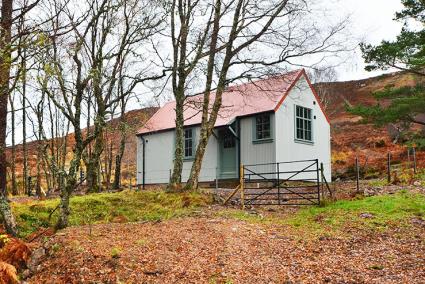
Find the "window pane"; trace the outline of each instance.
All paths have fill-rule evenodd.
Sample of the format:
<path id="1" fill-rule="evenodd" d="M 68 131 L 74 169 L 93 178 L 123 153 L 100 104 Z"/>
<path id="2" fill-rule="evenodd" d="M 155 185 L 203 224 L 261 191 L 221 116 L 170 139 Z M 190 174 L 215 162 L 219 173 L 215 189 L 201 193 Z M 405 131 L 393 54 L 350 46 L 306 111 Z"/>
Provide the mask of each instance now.
<path id="1" fill-rule="evenodd" d="M 297 139 L 308 141 L 312 141 L 312 110 L 308 108 L 305 108 L 300 106 L 296 106 L 296 110 L 295 123 L 296 130 L 295 134 Z"/>
<path id="2" fill-rule="evenodd" d="M 256 139 L 264 139 L 269 138 L 271 137 L 270 126 L 270 115 L 266 114 L 267 115 L 260 115 L 256 117 L 256 124 L 255 135 Z"/>
<path id="3" fill-rule="evenodd" d="M 186 129 L 185 131 L 184 148 L 184 156 L 187 157 L 192 157 L 193 155 L 193 129 Z"/>
<path id="4" fill-rule="evenodd" d="M 312 140 L 311 133 L 312 132 L 308 131 L 306 133 L 306 138 L 304 139 L 311 141 Z"/>

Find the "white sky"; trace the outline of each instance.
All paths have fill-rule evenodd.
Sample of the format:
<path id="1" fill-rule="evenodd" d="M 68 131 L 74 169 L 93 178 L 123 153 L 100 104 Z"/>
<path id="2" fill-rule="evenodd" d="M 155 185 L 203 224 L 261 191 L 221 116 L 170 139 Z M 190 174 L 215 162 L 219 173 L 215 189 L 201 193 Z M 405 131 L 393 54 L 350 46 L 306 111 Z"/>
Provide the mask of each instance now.
<path id="1" fill-rule="evenodd" d="M 355 38 L 361 39 L 367 43 L 377 44 L 384 39 L 388 40 L 395 39 L 400 32 L 402 24 L 393 20 L 395 13 L 403 8 L 400 0 L 337 0 L 334 6 L 329 8 L 335 16 L 347 14 L 351 15 L 351 22 L 349 30 Z M 352 58 L 342 66 L 338 67 L 339 80 L 352 80 L 370 77 L 381 74 L 383 71 L 371 72 L 364 71 L 364 65 L 360 50 L 357 49 Z"/>
<path id="2" fill-rule="evenodd" d="M 403 8 L 400 0 L 317 0 L 327 10 L 327 14 L 336 19 L 344 17 L 349 14 L 351 21 L 348 27 L 347 31 L 356 43 L 362 41 L 368 43 L 375 44 L 379 44 L 381 40 L 393 40 L 400 32 L 402 24 L 393 20 L 395 13 Z M 350 53 L 347 58 L 343 58 L 344 64 L 337 66 L 338 77 L 338 81 L 355 80 L 380 75 L 383 71 L 369 72 L 364 71 L 364 65 L 360 50 L 357 47 L 356 51 Z M 135 102 L 130 105 L 130 109 L 140 108 L 146 106 L 146 101 Z M 21 143 L 21 126 L 18 118 L 17 132 L 16 139 L 17 143 Z M 10 144 L 11 135 L 8 135 L 7 143 Z M 34 140 L 29 136 L 29 140 Z M 10 117 L 7 121 L 10 122 Z"/>

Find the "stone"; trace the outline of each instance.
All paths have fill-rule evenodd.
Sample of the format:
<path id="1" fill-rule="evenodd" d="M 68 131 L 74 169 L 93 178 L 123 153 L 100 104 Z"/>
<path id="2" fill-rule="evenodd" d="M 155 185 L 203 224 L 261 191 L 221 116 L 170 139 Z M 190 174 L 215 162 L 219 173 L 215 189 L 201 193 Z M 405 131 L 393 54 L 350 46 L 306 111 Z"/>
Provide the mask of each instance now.
<path id="1" fill-rule="evenodd" d="M 360 216 L 362 218 L 369 219 L 374 218 L 374 215 L 370 213 L 361 213 Z"/>
<path id="2" fill-rule="evenodd" d="M 27 270 L 24 270 L 21 274 L 22 279 L 26 279 L 31 276 L 32 273 L 31 272 L 29 269 L 25 269 Z"/>
<path id="3" fill-rule="evenodd" d="M 425 227 L 425 220 L 421 218 L 412 218 L 412 220 L 411 220 L 413 224 L 423 227 Z"/>
<path id="4" fill-rule="evenodd" d="M 38 268 L 38 266 L 43 259 L 46 255 L 46 251 L 44 247 L 41 247 L 33 251 L 27 265 L 29 270 L 32 272 L 36 271 Z"/>

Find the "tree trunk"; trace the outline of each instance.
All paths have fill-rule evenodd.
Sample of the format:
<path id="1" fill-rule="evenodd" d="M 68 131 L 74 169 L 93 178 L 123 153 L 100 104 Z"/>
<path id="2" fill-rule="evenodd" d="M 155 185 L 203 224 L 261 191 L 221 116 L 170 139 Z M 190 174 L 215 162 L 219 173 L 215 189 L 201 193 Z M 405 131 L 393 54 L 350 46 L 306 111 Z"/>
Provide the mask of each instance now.
<path id="1" fill-rule="evenodd" d="M 14 98 L 13 100 L 11 96 L 10 98 L 11 112 L 11 133 L 12 137 L 11 154 L 11 164 L 10 162 L 11 168 L 11 174 L 12 194 L 14 195 L 18 195 L 16 177 L 16 150 L 15 131 L 16 133 L 15 124 L 15 117 Z"/>
<path id="2" fill-rule="evenodd" d="M 22 133 L 23 139 L 22 143 L 23 159 L 23 185 L 24 193 L 28 193 L 29 189 L 28 184 L 28 154 L 26 138 L 27 137 L 26 128 L 26 120 L 27 116 L 26 111 L 26 82 L 25 78 L 23 83 L 22 98 Z"/>
<path id="3" fill-rule="evenodd" d="M 42 133 L 43 129 L 42 122 L 42 117 L 41 119 L 42 114 L 40 112 L 39 117 L 38 138 L 39 140 L 37 146 L 37 157 L 36 186 L 36 195 L 40 198 L 42 197 L 41 192 L 41 181 L 42 183 L 41 176 L 41 166 L 43 158 L 43 152 L 42 154 L 44 143 L 43 144 Z"/>
<path id="4" fill-rule="evenodd" d="M 10 207 L 9 203 L 6 197 L 2 194 L 0 194 L 0 212 L 2 216 L 3 219 L 3 223 L 7 233 L 15 237 L 17 236 L 17 227 L 15 219 Z"/>
<path id="5" fill-rule="evenodd" d="M 114 189 L 116 190 L 120 188 L 121 182 L 121 172 L 122 158 L 124 154 L 125 150 L 126 135 L 125 132 L 125 126 L 123 126 L 124 129 L 122 133 L 120 144 L 119 152 L 116 156 L 115 167 L 114 179 L 113 188 Z"/>
<path id="6" fill-rule="evenodd" d="M 125 150 L 127 135 L 127 125 L 125 113 L 126 105 L 126 101 L 124 97 L 121 100 L 121 106 L 120 127 L 121 136 L 120 143 L 119 152 L 116 156 L 115 163 L 115 167 L 114 178 L 113 189 L 117 190 L 120 188 L 121 184 L 121 172 L 122 160 Z M 122 85 L 122 81 L 120 85 L 121 87 Z"/>
<path id="7" fill-rule="evenodd" d="M 183 113 L 184 97 L 182 98 L 176 98 L 176 122 L 175 155 L 173 167 L 173 171 L 170 182 L 170 187 L 172 190 L 176 190 L 180 189 L 181 185 L 182 174 L 183 164 L 183 154 L 184 148 L 183 150 L 184 144 L 183 146 L 184 138 L 184 118 Z"/>
<path id="8" fill-rule="evenodd" d="M 203 126 L 201 129 L 200 139 L 196 152 L 195 159 L 193 162 L 189 178 L 186 184 L 186 190 L 194 190 L 198 189 L 198 184 L 200 172 L 201 170 L 202 162 L 208 142 L 210 136 L 208 133 L 208 126 Z"/>
<path id="9" fill-rule="evenodd" d="M 69 224 L 70 206 L 69 207 L 71 195 L 75 188 L 77 184 L 77 173 L 80 167 L 80 162 L 82 154 L 81 145 L 77 145 L 78 148 L 74 150 L 74 156 L 70 164 L 70 168 L 66 180 L 65 186 L 61 188 L 60 199 L 61 200 L 60 205 L 60 215 L 58 220 L 55 226 L 55 230 L 66 228 Z"/>
<path id="10" fill-rule="evenodd" d="M 113 160 L 112 162 L 113 156 L 113 147 L 112 140 L 111 140 L 109 145 L 109 149 L 107 153 L 107 155 L 105 155 L 106 159 L 105 168 L 105 175 L 106 187 L 108 191 L 111 189 L 111 184 L 112 168 Z"/>
<path id="11" fill-rule="evenodd" d="M 117 156 L 116 154 L 115 168 L 114 177 L 113 188 L 114 190 L 118 190 L 120 188 L 121 182 L 121 167 L 122 157 L 119 153 Z"/>
<path id="12" fill-rule="evenodd" d="M 201 127 L 199 143 L 197 147 L 195 158 L 194 162 L 193 162 L 189 178 L 186 184 L 186 189 L 189 190 L 198 189 L 198 183 L 202 162 L 206 147 L 208 143 L 209 138 L 212 132 L 212 127 L 210 130 L 209 123 L 210 95 L 211 91 L 214 73 L 215 59 L 215 51 L 217 47 L 217 43 L 220 24 L 221 1 L 217 1 L 216 5 L 215 5 L 213 30 L 210 36 L 211 39 L 209 47 L 209 52 L 210 52 L 208 60 L 206 81 L 204 96 L 203 100 L 202 111 Z"/>
<path id="13" fill-rule="evenodd" d="M 96 137 L 94 148 L 89 160 L 87 167 L 87 180 L 88 192 L 100 192 L 101 188 L 100 184 L 99 183 L 99 178 L 100 160 L 104 145 L 103 133 L 103 129 L 100 130 L 101 133 Z"/>
<path id="14" fill-rule="evenodd" d="M 69 223 L 70 207 L 69 208 L 70 198 L 71 194 L 76 184 L 76 180 L 75 178 L 73 179 L 68 179 L 67 183 L 65 188 L 61 190 L 60 198 L 61 200 L 59 208 L 60 208 L 60 215 L 58 220 L 55 226 L 55 230 L 57 230 L 62 229 L 67 227 Z"/>
<path id="15" fill-rule="evenodd" d="M 5 153 L 6 145 L 7 113 L 7 106 L 9 95 L 10 68 L 11 56 L 11 51 L 10 47 L 11 41 L 11 32 L 13 3 L 12 0 L 2 0 L 1 10 L 0 37 L 0 52 L 3 54 L 0 57 L 0 212 L 2 216 L 6 231 L 13 236 L 17 235 L 16 223 L 9 204 L 6 198 L 6 157 Z"/>

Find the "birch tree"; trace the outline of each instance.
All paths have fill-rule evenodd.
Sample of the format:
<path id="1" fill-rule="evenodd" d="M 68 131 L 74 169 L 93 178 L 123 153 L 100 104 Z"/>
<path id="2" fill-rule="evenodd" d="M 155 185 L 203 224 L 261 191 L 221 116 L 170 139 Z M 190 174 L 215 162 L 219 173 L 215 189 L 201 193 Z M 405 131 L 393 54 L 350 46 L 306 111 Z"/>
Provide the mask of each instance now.
<path id="1" fill-rule="evenodd" d="M 290 65 L 304 66 L 302 61 L 297 62 L 298 58 L 313 56 L 317 65 L 327 56 L 346 49 L 335 37 L 345 28 L 346 18 L 332 26 L 319 28 L 315 22 L 309 23 L 306 16 L 312 11 L 306 1 L 299 0 L 271 1 L 248 0 L 228 1 L 219 0 L 211 1 L 198 1 L 183 0 L 171 2 L 170 31 L 173 45 L 172 70 L 172 87 L 176 102 L 176 144 L 173 173 L 170 184 L 171 188 L 180 188 L 183 161 L 184 121 L 183 113 L 187 96 L 197 93 L 204 95 L 199 110 L 201 114 L 201 129 L 195 156 L 189 178 L 186 184 L 186 189 L 197 188 L 202 161 L 208 141 L 212 134 L 222 102 L 222 95 L 229 83 L 250 77 L 259 77 L 284 70 Z"/>
<path id="2" fill-rule="evenodd" d="M 56 226 L 56 230 L 68 226 L 68 218 L 70 213 L 69 200 L 78 183 L 76 174 L 79 170 L 88 145 L 93 144 L 91 156 L 86 158 L 89 191 L 99 191 L 98 170 L 100 166 L 100 158 L 105 145 L 103 140 L 107 116 L 111 115 L 111 108 L 124 97 L 131 93 L 139 84 L 162 76 L 161 71 L 156 75 L 143 54 L 146 45 L 150 46 L 150 39 L 161 28 L 162 20 L 161 11 L 156 10 L 156 6 L 147 1 L 100 0 L 98 1 L 87 1 L 82 4 L 83 9 L 76 11 L 72 9 L 74 2 L 54 2 L 55 9 L 62 11 L 56 19 L 50 23 L 49 29 L 53 31 L 49 36 L 49 42 L 46 46 L 43 57 L 38 60 L 44 63 L 39 79 L 40 88 L 70 122 L 73 130 L 75 143 L 73 147 L 73 154 L 66 171 L 62 173 L 65 183 L 61 190 L 60 217 Z M 93 129 L 83 134 L 82 128 L 84 117 L 84 105 L 94 105 L 91 110 L 94 121 Z M 127 84 L 124 92 L 117 92 L 117 86 L 120 76 L 126 78 Z M 127 73 L 120 73 L 124 66 L 132 65 L 133 69 L 127 69 Z"/>

